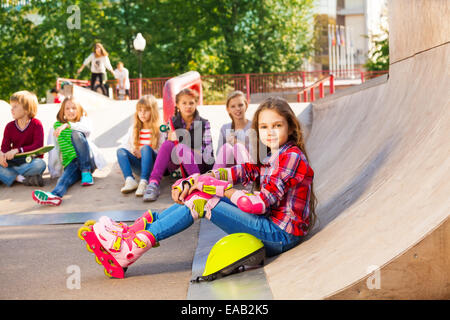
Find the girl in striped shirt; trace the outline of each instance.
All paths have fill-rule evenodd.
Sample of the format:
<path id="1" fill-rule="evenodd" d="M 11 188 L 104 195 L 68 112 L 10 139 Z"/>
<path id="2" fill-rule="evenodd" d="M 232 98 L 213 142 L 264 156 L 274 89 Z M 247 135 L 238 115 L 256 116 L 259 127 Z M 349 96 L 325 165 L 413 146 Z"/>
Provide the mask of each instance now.
<path id="1" fill-rule="evenodd" d="M 307 157 L 300 123 L 286 100 L 279 98 L 268 98 L 259 107 L 253 116 L 252 127 L 256 132 L 258 140 L 256 163 L 244 163 L 228 168 L 214 169 L 203 175 L 198 174 L 177 181 L 172 188 L 172 198 L 177 203 L 160 213 L 148 211 L 131 226 L 121 223 L 117 223 L 107 217 L 103 217 L 92 227 L 101 244 L 118 262 L 122 268 L 128 267 L 150 248 L 158 245 L 160 241 L 179 233 L 193 224 L 195 220 L 201 217 L 207 218 L 227 233 L 249 233 L 264 242 L 266 256 L 274 256 L 297 246 L 313 227 L 315 220 L 315 206 L 316 202 L 313 190 L 313 180 L 314 174 Z M 245 185 L 253 182 L 259 191 L 252 194 L 247 194 L 233 187 L 241 183 Z"/>
<path id="2" fill-rule="evenodd" d="M 159 130 L 160 123 L 160 119 L 157 101 L 153 95 L 145 95 L 137 102 L 133 125 L 129 129 L 127 134 L 123 139 L 123 143 L 117 151 L 117 159 L 125 180 L 125 184 L 121 189 L 122 193 L 126 194 L 136 190 L 135 195 L 142 198 L 147 186 L 149 177 L 158 151 L 161 145 L 165 140 L 166 135 Z M 140 177 L 139 184 L 134 178 L 133 173 Z"/>
<path id="3" fill-rule="evenodd" d="M 102 169 L 106 164 L 104 159 L 93 142 L 88 139 L 92 130 L 92 126 L 87 114 L 79 103 L 72 97 L 64 98 L 57 116 L 57 120 L 49 133 L 48 142 L 56 147 L 49 152 L 48 164 L 49 170 L 52 177 L 60 177 L 54 189 L 50 192 L 39 190 L 35 190 L 32 195 L 33 199 L 40 204 L 49 205 L 60 205 L 62 198 L 65 194 L 70 186 L 81 180 L 81 186 L 89 186 L 94 184 L 94 182 L 92 174 L 96 168 Z"/>

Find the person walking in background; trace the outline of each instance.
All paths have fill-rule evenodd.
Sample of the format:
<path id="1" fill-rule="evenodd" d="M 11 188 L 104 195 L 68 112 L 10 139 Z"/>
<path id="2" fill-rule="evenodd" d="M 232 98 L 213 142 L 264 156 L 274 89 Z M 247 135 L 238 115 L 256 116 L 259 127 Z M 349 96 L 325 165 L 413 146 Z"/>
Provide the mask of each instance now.
<path id="1" fill-rule="evenodd" d="M 108 53 L 100 42 L 96 42 L 93 48 L 93 52 L 84 60 L 83 64 L 77 71 L 77 75 L 81 73 L 85 66 L 88 66 L 89 62 L 91 65 L 91 72 L 90 89 L 94 91 L 96 87 L 96 81 L 98 81 L 103 91 L 104 95 L 108 95 L 105 86 L 103 85 L 104 79 L 104 74 L 106 73 L 106 69 L 111 72 L 112 75 L 114 75 L 114 71 L 111 65 L 110 61 L 108 57 Z"/>
<path id="2" fill-rule="evenodd" d="M 114 71 L 115 77 L 118 81 L 118 83 L 116 87 L 118 95 L 118 97 L 120 97 L 124 96 L 124 100 L 129 100 L 130 93 L 130 89 L 129 72 L 127 68 L 125 68 L 123 62 L 119 61 L 117 65 L 117 69 Z"/>

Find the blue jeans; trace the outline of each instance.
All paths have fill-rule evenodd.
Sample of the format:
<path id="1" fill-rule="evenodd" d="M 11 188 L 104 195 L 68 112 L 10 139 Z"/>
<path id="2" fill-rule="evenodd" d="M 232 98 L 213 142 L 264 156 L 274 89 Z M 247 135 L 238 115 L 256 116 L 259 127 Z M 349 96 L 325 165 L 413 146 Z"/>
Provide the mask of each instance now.
<path id="1" fill-rule="evenodd" d="M 133 177 L 133 172 L 141 178 L 148 181 L 151 172 L 153 168 L 154 162 L 156 158 L 156 152 L 149 146 L 144 146 L 140 149 L 141 153 L 141 159 L 139 159 L 130 152 L 124 148 L 119 148 L 117 151 L 117 156 L 118 162 L 122 172 L 125 179 L 128 177 Z"/>
<path id="2" fill-rule="evenodd" d="M 81 172 L 92 172 L 96 169 L 95 162 L 91 154 L 90 150 L 89 145 L 85 136 L 82 132 L 76 131 L 72 131 L 72 135 L 71 139 L 77 155 L 77 157 L 71 161 L 71 163 L 66 166 L 62 175 L 58 180 L 55 187 L 51 193 L 57 196 L 62 197 L 65 195 L 69 187 L 81 180 Z"/>
<path id="3" fill-rule="evenodd" d="M 0 181 L 9 187 L 13 184 L 17 176 L 20 175 L 25 176 L 42 175 L 46 168 L 46 163 L 40 158 L 35 158 L 29 163 L 25 163 L 21 165 L 15 166 L 10 166 L 6 167 L 0 166 Z"/>
<path id="4" fill-rule="evenodd" d="M 279 228 L 271 219 L 264 216 L 251 214 L 242 211 L 233 204 L 226 198 L 222 198 L 221 200 L 212 211 L 211 218 L 212 222 L 227 233 L 249 233 L 261 240 L 265 247 L 267 256 L 273 256 L 293 248 L 301 242 L 302 237 L 292 235 Z M 188 208 L 183 205 L 175 204 L 160 213 L 153 213 L 154 217 L 154 222 L 148 225 L 146 229 L 152 233 L 158 241 L 165 239 L 184 230 L 193 224 L 194 220 Z"/>

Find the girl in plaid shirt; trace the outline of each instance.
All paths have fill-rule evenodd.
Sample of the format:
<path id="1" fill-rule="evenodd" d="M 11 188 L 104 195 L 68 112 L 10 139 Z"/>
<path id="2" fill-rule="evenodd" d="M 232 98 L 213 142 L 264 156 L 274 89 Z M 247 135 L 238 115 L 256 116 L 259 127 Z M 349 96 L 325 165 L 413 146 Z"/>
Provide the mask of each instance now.
<path id="1" fill-rule="evenodd" d="M 228 233 L 248 233 L 258 238 L 264 243 L 267 256 L 277 255 L 296 246 L 311 229 L 315 221 L 315 197 L 313 191 L 313 181 L 314 173 L 308 162 L 300 125 L 294 113 L 286 101 L 280 98 L 269 98 L 260 105 L 253 118 L 252 125 L 258 136 L 258 156 L 257 163 L 246 163 L 227 168 L 212 170 L 203 175 L 195 174 L 186 179 L 180 179 L 173 185 L 172 198 L 177 203 L 160 213 L 148 211 L 131 226 L 121 223 L 117 223 L 107 217 L 101 217 L 93 228 L 101 244 L 119 263 L 123 269 L 135 261 L 145 252 L 162 240 L 180 232 L 192 225 L 196 218 L 205 217 Z M 232 186 L 239 183 L 246 185 L 253 182 L 259 191 L 248 195 Z M 125 241 L 129 245 L 118 245 Z M 111 244 L 115 244 L 115 249 L 111 249 Z"/>

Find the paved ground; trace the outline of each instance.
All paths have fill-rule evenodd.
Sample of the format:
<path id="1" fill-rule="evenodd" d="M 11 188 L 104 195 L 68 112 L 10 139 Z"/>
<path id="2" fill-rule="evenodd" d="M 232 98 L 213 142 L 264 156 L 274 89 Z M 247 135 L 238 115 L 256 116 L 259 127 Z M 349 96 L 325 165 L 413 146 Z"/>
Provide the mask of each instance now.
<path id="1" fill-rule="evenodd" d="M 111 279 L 106 277 L 103 272 L 103 266 L 98 265 L 95 261 L 95 256 L 86 250 L 84 241 L 80 240 L 76 234 L 80 224 L 62 225 L 28 226 L 0 227 L 0 251 L 2 255 L 2 272 L 0 272 L 0 299 L 116 299 L 120 300 L 133 299 L 186 299 L 190 280 L 193 255 L 197 246 L 199 223 L 197 222 L 190 228 L 171 238 L 161 242 L 161 246 L 150 250 L 138 261 L 128 269 L 125 279 Z M 76 288 L 79 283 L 80 289 Z"/>

